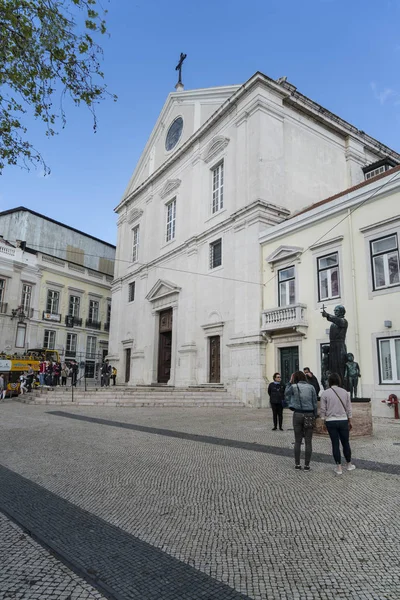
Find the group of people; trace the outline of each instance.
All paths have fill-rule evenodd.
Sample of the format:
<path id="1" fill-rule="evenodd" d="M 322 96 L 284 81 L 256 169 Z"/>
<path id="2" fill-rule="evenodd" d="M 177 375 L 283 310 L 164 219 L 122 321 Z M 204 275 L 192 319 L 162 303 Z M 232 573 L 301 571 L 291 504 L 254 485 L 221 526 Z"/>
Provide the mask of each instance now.
<path id="1" fill-rule="evenodd" d="M 113 380 L 113 384 L 115 387 L 116 383 L 117 369 L 109 364 L 108 360 L 105 360 L 102 365 L 101 370 L 101 387 L 107 387 L 111 384 L 110 383 L 111 378 Z"/>
<path id="2" fill-rule="evenodd" d="M 71 385 L 76 386 L 79 368 L 77 363 L 73 360 L 68 363 L 54 362 L 50 360 L 41 360 L 39 368 L 39 382 L 41 386 L 46 385 L 54 387 L 59 385 L 66 386 L 68 377 L 71 377 Z"/>
<path id="3" fill-rule="evenodd" d="M 304 438 L 305 452 L 304 471 L 310 471 L 310 464 L 312 452 L 312 440 L 316 419 L 318 415 L 318 395 L 320 391 L 320 386 L 317 379 L 307 366 L 303 371 L 298 371 L 292 374 L 290 381 L 286 387 L 282 384 L 280 373 L 275 373 L 268 389 L 273 416 L 273 431 L 279 429 L 283 432 L 283 408 L 287 407 L 293 411 L 293 427 L 295 439 L 294 447 L 295 469 L 302 470 L 300 459 L 301 445 Z M 349 434 L 352 428 L 352 410 L 350 394 L 342 386 L 341 376 L 336 373 L 330 373 L 328 379 L 328 387 L 320 394 L 320 417 L 324 422 L 324 431 L 328 432 L 331 440 L 333 457 L 335 462 L 335 471 L 337 475 L 342 475 L 343 471 L 340 444 L 342 445 L 343 454 L 346 461 L 346 470 L 351 471 L 356 468 L 351 461 L 351 450 L 349 440 Z"/>

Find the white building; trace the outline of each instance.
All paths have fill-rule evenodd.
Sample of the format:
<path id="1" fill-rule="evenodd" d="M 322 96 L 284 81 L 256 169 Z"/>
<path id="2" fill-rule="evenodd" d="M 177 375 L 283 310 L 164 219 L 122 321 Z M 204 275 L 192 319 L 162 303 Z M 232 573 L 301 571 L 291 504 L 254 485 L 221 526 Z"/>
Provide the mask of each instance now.
<path id="1" fill-rule="evenodd" d="M 0 352 L 23 354 L 26 350 L 36 348 L 58 349 L 63 361 L 74 359 L 79 362 L 82 375 L 85 371 L 88 378 L 96 377 L 102 361 L 107 354 L 111 314 L 111 290 L 113 263 L 115 247 L 91 236 L 23 208 L 0 212 Z M 5 239 L 5 233 L 16 231 L 22 236 L 25 227 L 17 227 L 19 222 L 26 222 L 26 214 L 30 214 L 29 227 L 29 238 L 35 242 L 31 248 L 24 239 Z M 39 229 L 40 236 L 34 227 Z"/>
<path id="2" fill-rule="evenodd" d="M 258 237 L 260 232 L 284 220 L 295 210 L 363 181 L 362 167 L 388 155 L 397 163 L 399 155 L 299 93 L 294 86 L 283 80 L 274 81 L 258 72 L 245 85 L 170 93 L 117 210 L 119 216 L 116 272 L 112 291 L 113 307 L 110 342 L 110 357 L 130 385 L 160 383 L 179 386 L 222 382 L 240 400 L 258 406 L 265 400 L 266 342 L 261 332 L 262 292 L 262 264 Z"/>
<path id="3" fill-rule="evenodd" d="M 390 409 L 381 402 L 392 394 L 400 395 L 400 260 L 399 251 L 400 229 L 400 166 L 372 178 L 368 177 L 375 169 L 366 174 L 366 181 L 333 197 L 310 206 L 279 225 L 265 230 L 260 236 L 264 268 L 264 306 L 261 328 L 268 340 L 266 355 L 267 376 L 271 381 L 274 371 L 280 371 L 286 382 L 293 371 L 308 366 L 320 378 L 322 350 L 329 341 L 329 322 L 321 316 L 322 307 L 332 315 L 336 305 L 345 305 L 348 324 L 346 341 L 347 351 L 353 353 L 362 370 L 357 396 L 371 398 L 373 415 L 391 416 Z"/>

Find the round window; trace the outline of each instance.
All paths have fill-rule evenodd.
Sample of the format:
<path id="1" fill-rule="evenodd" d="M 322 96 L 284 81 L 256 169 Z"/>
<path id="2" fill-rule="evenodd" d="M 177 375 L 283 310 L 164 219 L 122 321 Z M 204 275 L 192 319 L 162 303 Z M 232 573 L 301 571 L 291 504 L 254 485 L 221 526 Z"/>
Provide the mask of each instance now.
<path id="1" fill-rule="evenodd" d="M 179 140 L 181 136 L 183 128 L 183 121 L 182 117 L 177 117 L 173 122 L 169 128 L 167 134 L 165 143 L 165 147 L 167 151 L 171 150 L 175 147 Z"/>

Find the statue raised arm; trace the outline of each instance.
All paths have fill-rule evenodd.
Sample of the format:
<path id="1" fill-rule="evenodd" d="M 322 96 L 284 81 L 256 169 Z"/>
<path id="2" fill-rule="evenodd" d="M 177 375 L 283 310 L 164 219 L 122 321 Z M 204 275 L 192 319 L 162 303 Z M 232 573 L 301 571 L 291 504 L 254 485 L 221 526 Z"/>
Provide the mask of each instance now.
<path id="1" fill-rule="evenodd" d="M 334 308 L 334 315 L 327 313 L 323 307 L 322 316 L 332 323 L 330 329 L 329 338 L 330 338 L 329 361 L 329 371 L 332 373 L 337 373 L 340 375 L 343 386 L 344 382 L 345 366 L 347 361 L 346 336 L 348 326 L 348 322 L 344 317 L 346 312 L 344 306 L 339 305 Z"/>

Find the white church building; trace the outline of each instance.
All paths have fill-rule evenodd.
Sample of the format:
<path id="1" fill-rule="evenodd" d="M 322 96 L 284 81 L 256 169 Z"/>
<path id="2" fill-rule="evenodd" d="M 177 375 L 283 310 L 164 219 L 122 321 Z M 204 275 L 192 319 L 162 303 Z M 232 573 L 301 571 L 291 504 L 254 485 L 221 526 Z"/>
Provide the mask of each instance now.
<path id="1" fill-rule="evenodd" d="M 275 81 L 258 72 L 242 85 L 185 91 L 180 84 L 168 97 L 121 201 L 115 209 L 118 215 L 118 236 L 112 300 L 109 359 L 118 369 L 118 380 L 129 385 L 162 384 L 172 386 L 223 384 L 237 399 L 254 406 L 266 406 L 266 336 L 262 329 L 263 294 L 262 253 L 259 241 L 260 232 L 288 218 L 293 212 L 364 181 L 363 167 L 388 156 L 398 164 L 400 155 L 298 92 L 285 78 Z"/>

